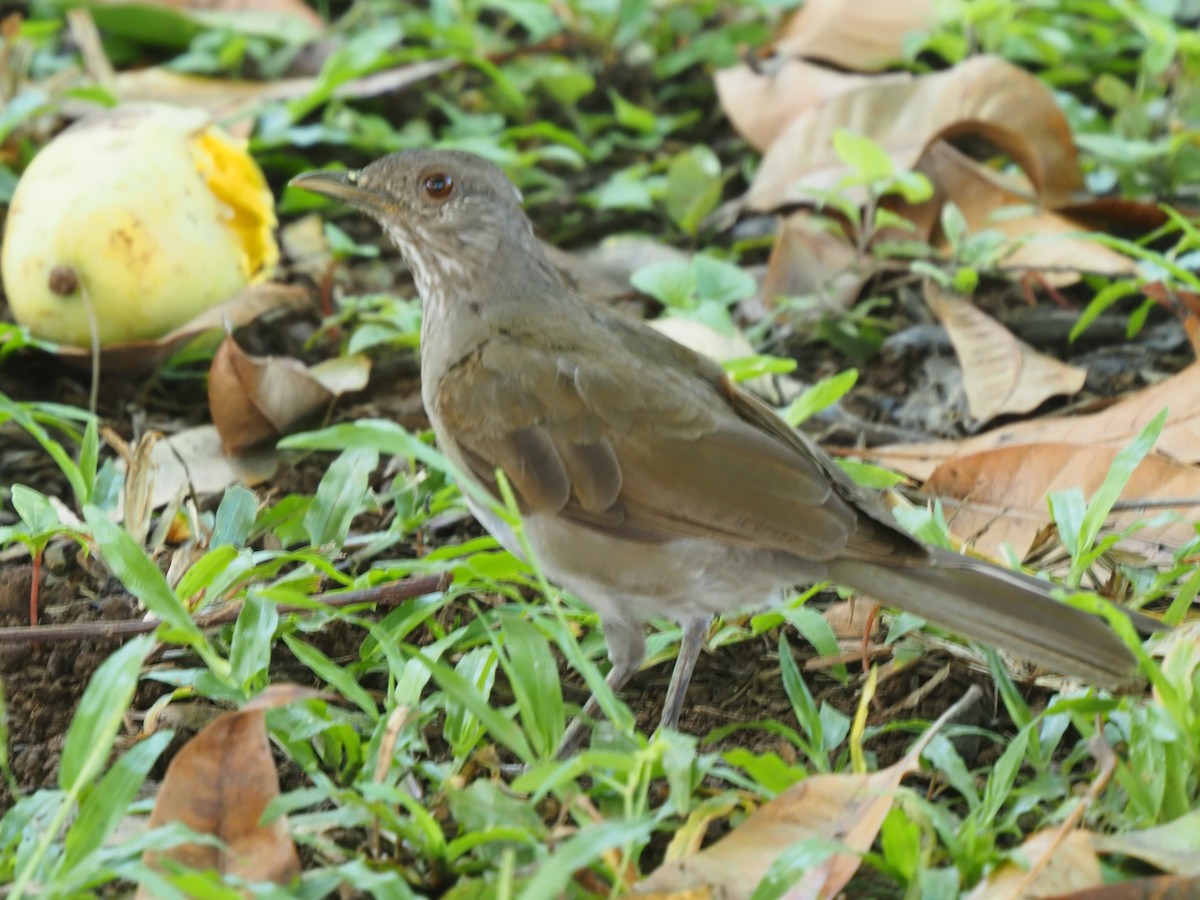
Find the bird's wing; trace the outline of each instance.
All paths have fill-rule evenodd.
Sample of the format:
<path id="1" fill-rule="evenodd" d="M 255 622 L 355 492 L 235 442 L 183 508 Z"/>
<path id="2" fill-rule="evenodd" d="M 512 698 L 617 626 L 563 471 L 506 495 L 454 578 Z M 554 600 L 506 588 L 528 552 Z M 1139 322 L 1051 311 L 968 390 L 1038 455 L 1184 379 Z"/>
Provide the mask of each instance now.
<path id="1" fill-rule="evenodd" d="M 591 332 L 588 342 L 503 332 L 457 362 L 440 383 L 436 395 L 437 414 L 474 474 L 493 491 L 496 467 L 506 474 L 525 512 L 553 513 L 589 526 L 645 541 L 701 536 L 734 544 L 774 547 L 813 560 L 887 552 L 924 558 L 924 552 L 907 536 L 859 506 L 857 488 L 804 437 L 783 423 L 769 408 L 730 382 L 719 367 L 651 330 L 616 319 Z"/>

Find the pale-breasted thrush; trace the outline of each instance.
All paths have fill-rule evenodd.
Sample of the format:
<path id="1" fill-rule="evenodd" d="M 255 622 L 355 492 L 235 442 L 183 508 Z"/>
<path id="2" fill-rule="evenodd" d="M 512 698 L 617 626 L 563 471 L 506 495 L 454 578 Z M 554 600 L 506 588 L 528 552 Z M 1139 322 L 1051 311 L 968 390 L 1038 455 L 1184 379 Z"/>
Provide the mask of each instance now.
<path id="1" fill-rule="evenodd" d="M 1101 686 L 1118 687 L 1135 673 L 1134 655 L 1102 619 L 1054 600 L 1049 582 L 919 542 L 898 527 L 878 496 L 854 484 L 823 450 L 734 382 L 714 363 L 629 317 L 588 301 L 569 288 L 539 245 L 517 189 L 496 165 L 461 151 L 417 150 L 389 155 L 356 172 L 321 171 L 298 176 L 293 185 L 344 200 L 376 219 L 408 262 L 422 299 L 421 366 L 423 400 L 441 450 L 464 474 L 495 494 L 498 468 L 515 490 L 530 544 L 548 576 L 599 612 L 612 665 L 607 681 L 616 689 L 636 671 L 644 657 L 644 622 L 659 615 L 684 623 L 685 634 L 662 721 L 675 724 L 709 616 L 767 603 L 797 585 L 829 580 L 1046 667 Z M 512 533 L 495 513 L 467 499 L 476 517 L 503 545 L 518 552 Z"/>

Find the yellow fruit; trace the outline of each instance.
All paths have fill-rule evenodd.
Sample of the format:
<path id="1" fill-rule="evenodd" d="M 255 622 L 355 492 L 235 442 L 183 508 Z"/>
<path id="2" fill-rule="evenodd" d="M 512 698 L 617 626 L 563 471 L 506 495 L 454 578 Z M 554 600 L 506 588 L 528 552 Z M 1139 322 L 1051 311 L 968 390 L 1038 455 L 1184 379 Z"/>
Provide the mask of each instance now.
<path id="1" fill-rule="evenodd" d="M 78 282 L 90 300 L 101 345 L 160 337 L 254 281 L 268 277 L 278 260 L 273 199 L 260 170 L 239 142 L 215 126 L 204 112 L 147 104 L 118 108 L 80 122 L 64 131 L 35 157 L 19 182 L 9 210 L 0 265 L 5 291 L 15 319 L 38 338 L 81 347 L 91 344 L 90 315 Z"/>

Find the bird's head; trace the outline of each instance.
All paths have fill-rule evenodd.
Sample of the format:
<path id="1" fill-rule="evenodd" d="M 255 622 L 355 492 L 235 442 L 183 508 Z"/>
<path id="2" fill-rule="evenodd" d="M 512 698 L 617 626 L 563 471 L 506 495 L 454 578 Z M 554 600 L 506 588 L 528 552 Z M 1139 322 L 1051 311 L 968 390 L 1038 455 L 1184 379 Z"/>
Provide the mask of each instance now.
<path id="1" fill-rule="evenodd" d="M 499 167 L 479 156 L 464 151 L 420 149 L 390 154 L 357 171 L 322 170 L 303 174 L 291 180 L 293 186 L 342 200 L 376 219 L 410 265 L 423 299 L 437 299 L 451 289 L 469 289 L 494 266 L 505 242 L 534 243 L 531 226 L 521 206 L 522 195 Z"/>

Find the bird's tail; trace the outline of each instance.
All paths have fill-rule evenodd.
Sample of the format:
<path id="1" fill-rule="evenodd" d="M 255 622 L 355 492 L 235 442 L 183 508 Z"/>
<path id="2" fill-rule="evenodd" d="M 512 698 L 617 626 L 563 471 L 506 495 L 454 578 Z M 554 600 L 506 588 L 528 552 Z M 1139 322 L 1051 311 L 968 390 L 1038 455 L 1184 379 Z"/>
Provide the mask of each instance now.
<path id="1" fill-rule="evenodd" d="M 1117 688 L 1130 682 L 1136 673 L 1136 658 L 1104 620 L 1053 599 L 1051 584 L 1021 573 L 943 550 L 931 549 L 934 564 L 915 567 L 846 561 L 829 567 L 832 580 L 962 635 L 1006 651 L 1058 674 L 1072 676 L 1102 687 Z M 1139 615 L 1135 620 L 1143 629 L 1149 621 Z"/>

